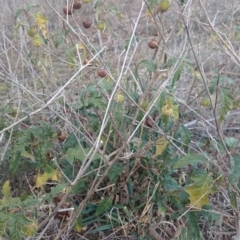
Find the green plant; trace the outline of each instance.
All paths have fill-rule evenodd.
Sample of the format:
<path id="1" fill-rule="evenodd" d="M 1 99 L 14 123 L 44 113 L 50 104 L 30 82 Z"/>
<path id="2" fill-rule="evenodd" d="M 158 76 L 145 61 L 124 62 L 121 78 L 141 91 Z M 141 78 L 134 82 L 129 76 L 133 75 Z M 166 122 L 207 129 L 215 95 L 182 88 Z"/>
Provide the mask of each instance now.
<path id="1" fill-rule="evenodd" d="M 233 234 L 232 226 L 239 220 L 237 214 L 239 195 L 239 140 L 234 131 L 239 101 L 239 88 L 235 75 L 227 72 L 240 62 L 234 49 L 235 27 L 232 34 L 217 29 L 206 15 L 211 36 L 206 40 L 207 31 L 196 32 L 197 27 L 190 24 L 202 24 L 195 11 L 195 1 L 185 5 L 180 0 L 179 9 L 171 11 L 177 6 L 170 1 L 145 0 L 137 14 L 134 1 L 126 5 L 110 0 L 93 2 L 75 1 L 67 4 L 63 9 L 64 15 L 73 15 L 64 17 L 57 13 L 58 6 L 48 1 L 37 6 L 30 5 L 16 11 L 12 45 L 25 46 L 12 53 L 11 58 L 7 49 L 2 52 L 8 65 L 0 65 L 4 72 L 0 85 L 5 98 L 1 106 L 0 125 L 0 139 L 3 143 L 2 156 L 2 171 L 9 173 L 3 175 L 1 198 L 0 235 L 9 239 L 44 238 L 51 234 L 58 240 L 63 232 L 68 238 L 83 235 L 88 239 L 93 234 L 99 237 L 102 232 L 106 235 L 123 235 L 140 239 L 206 239 L 211 235 L 215 239 L 224 238 Z M 221 71 L 213 66 L 219 51 L 232 63 Z M 73 10 L 81 8 L 81 16 L 73 14 Z M 204 6 L 200 3 L 201 14 L 206 14 Z M 58 231 L 50 233 L 52 226 L 58 227 Z M 208 65 L 201 61 L 205 55 Z M 193 11 L 196 22 L 189 14 Z M 227 217 L 228 221 L 220 220 Z M 93 22 L 95 27 L 90 27 Z"/>

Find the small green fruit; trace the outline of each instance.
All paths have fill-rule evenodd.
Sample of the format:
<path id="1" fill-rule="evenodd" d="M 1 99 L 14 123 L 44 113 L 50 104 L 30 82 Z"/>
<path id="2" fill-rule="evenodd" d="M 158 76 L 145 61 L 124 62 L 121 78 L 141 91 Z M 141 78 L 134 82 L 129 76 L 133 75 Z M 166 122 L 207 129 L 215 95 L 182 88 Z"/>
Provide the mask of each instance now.
<path id="1" fill-rule="evenodd" d="M 161 0 L 159 4 L 159 8 L 161 12 L 164 12 L 168 10 L 171 4 L 171 0 Z"/>
<path id="2" fill-rule="evenodd" d="M 32 45 L 35 47 L 40 47 L 44 44 L 43 40 L 40 35 L 37 34 L 32 40 Z"/>
<path id="3" fill-rule="evenodd" d="M 37 35 L 37 31 L 36 28 L 32 27 L 28 29 L 27 32 L 28 36 L 32 38 L 33 38 Z"/>
<path id="4" fill-rule="evenodd" d="M 147 110 L 149 104 L 148 101 L 144 100 L 141 105 L 141 109 L 145 111 Z"/>
<path id="5" fill-rule="evenodd" d="M 120 103 L 124 102 L 125 97 L 124 96 L 124 95 L 120 93 L 116 93 L 114 96 L 114 98 L 115 102 Z"/>
<path id="6" fill-rule="evenodd" d="M 104 22 L 103 21 L 99 21 L 96 26 L 98 30 L 103 31 L 106 27 Z"/>
<path id="7" fill-rule="evenodd" d="M 85 3 L 89 3 L 91 1 L 89 0 L 84 0 L 81 2 Z"/>
<path id="8" fill-rule="evenodd" d="M 200 104 L 202 106 L 206 107 L 210 106 L 211 103 L 209 98 L 205 97 L 201 99 Z"/>
<path id="9" fill-rule="evenodd" d="M 240 108 L 240 99 L 239 99 L 235 101 L 234 104 L 236 107 Z"/>

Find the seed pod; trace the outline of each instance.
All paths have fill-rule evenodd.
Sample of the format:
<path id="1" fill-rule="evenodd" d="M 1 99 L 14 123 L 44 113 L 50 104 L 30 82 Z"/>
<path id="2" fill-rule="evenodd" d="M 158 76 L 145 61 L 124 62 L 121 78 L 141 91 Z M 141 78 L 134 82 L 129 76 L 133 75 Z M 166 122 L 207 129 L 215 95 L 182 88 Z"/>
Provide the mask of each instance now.
<path id="1" fill-rule="evenodd" d="M 77 9 L 76 10 L 80 9 L 82 5 L 80 1 L 74 0 L 73 5 L 73 9 Z"/>
<path id="2" fill-rule="evenodd" d="M 154 49 L 158 48 L 158 44 L 156 40 L 150 40 L 148 43 L 149 48 Z"/>
<path id="3" fill-rule="evenodd" d="M 84 20 L 83 23 L 83 27 L 86 28 L 90 28 L 92 24 L 92 21 L 90 20 Z"/>
<path id="4" fill-rule="evenodd" d="M 70 6 L 65 6 L 63 9 L 64 14 L 67 15 L 72 15 L 73 13 L 73 8 Z"/>
<path id="5" fill-rule="evenodd" d="M 105 70 L 103 69 L 102 69 L 98 71 L 98 76 L 102 78 L 105 78 L 107 74 Z"/>
<path id="6" fill-rule="evenodd" d="M 67 135 L 66 134 L 64 131 L 60 131 L 57 136 L 58 140 L 62 142 L 65 140 Z"/>

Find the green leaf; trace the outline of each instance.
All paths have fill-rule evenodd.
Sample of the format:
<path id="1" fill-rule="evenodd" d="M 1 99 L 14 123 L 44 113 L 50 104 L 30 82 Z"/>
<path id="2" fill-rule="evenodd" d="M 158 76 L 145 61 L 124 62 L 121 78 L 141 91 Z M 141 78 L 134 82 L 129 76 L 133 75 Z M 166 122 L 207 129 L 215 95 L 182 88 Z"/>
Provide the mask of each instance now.
<path id="1" fill-rule="evenodd" d="M 34 4 L 28 4 L 26 7 L 27 12 L 28 11 L 35 7 L 39 7 L 41 5 L 36 4 L 38 5 Z"/>
<path id="2" fill-rule="evenodd" d="M 235 138 L 231 137 L 226 137 L 224 140 L 225 143 L 228 148 L 235 148 L 240 146 L 239 140 Z"/>
<path id="3" fill-rule="evenodd" d="M 169 143 L 168 139 L 164 136 L 162 136 L 158 138 L 156 142 L 156 153 L 155 151 L 156 156 L 158 156 L 162 154 L 165 150 L 167 147 Z"/>
<path id="4" fill-rule="evenodd" d="M 12 218 L 9 219 L 8 223 L 8 227 L 10 234 L 9 239 L 12 240 L 21 240 L 24 236 L 24 235 L 21 228 L 25 225 L 27 225 L 31 223 L 31 221 L 25 217 L 26 216 L 22 213 L 15 213 Z"/>
<path id="5" fill-rule="evenodd" d="M 0 235 L 3 235 L 5 231 L 6 225 L 9 220 L 14 214 L 9 212 L 6 212 L 6 213 L 2 211 L 0 211 Z"/>
<path id="6" fill-rule="evenodd" d="M 191 143 L 191 133 L 188 128 L 184 127 L 186 126 L 181 126 L 178 130 L 176 136 L 177 134 L 176 139 L 179 138 L 180 138 L 181 143 L 185 151 L 187 151 L 190 143 Z"/>
<path id="7" fill-rule="evenodd" d="M 134 37 L 131 42 L 131 39 L 129 39 L 125 40 L 125 50 L 126 50 L 131 47 L 131 45 L 135 44 L 134 43 L 139 41 L 139 38 Z"/>
<path id="8" fill-rule="evenodd" d="M 152 72 L 156 72 L 157 66 L 157 65 L 153 60 L 146 59 L 142 60 L 139 64 L 139 66 L 144 66 L 142 67 L 146 68 L 147 71 Z"/>
<path id="9" fill-rule="evenodd" d="M 232 110 L 232 109 L 234 105 L 234 99 L 231 94 L 229 89 L 225 88 L 220 88 L 220 103 L 221 105 L 220 110 L 220 114 L 219 121 L 222 122 L 229 111 Z"/>
<path id="10" fill-rule="evenodd" d="M 54 36 L 54 40 L 53 38 L 55 48 L 57 48 L 63 43 L 64 39 L 62 36 L 56 36 L 55 38 Z"/>
<path id="11" fill-rule="evenodd" d="M 21 231 L 27 236 L 34 236 L 32 235 L 36 234 L 38 225 L 36 221 L 33 221 L 28 224 L 24 225 L 21 227 Z"/>
<path id="12" fill-rule="evenodd" d="M 172 97 L 167 97 L 165 101 L 165 105 L 163 106 L 161 110 L 162 114 L 166 116 L 167 118 L 171 117 L 175 120 L 173 121 L 177 121 L 179 117 L 178 105 L 174 98 Z"/>
<path id="13" fill-rule="evenodd" d="M 112 204 L 112 199 L 110 198 L 106 198 L 102 200 L 98 206 L 96 210 L 95 215 L 97 216 L 101 214 L 106 212 Z"/>
<path id="14" fill-rule="evenodd" d="M 152 8 L 157 6 L 157 0 L 149 0 L 147 1 L 150 8 L 152 9 Z"/>
<path id="15" fill-rule="evenodd" d="M 4 185 L 3 183 L 2 192 L 3 196 L 8 197 L 12 196 L 11 195 L 10 186 L 10 181 L 8 180 L 6 181 L 5 181 Z"/>
<path id="16" fill-rule="evenodd" d="M 111 183 L 116 183 L 118 177 L 122 174 L 123 168 L 123 166 L 119 164 L 117 164 L 117 163 L 113 165 L 107 176 L 108 176 L 109 179 Z"/>
<path id="17" fill-rule="evenodd" d="M 117 10 L 117 8 L 113 6 L 109 6 L 108 8 L 112 13 L 116 14 L 116 15 L 121 21 L 123 19 L 123 15 L 119 10 L 118 8 Z"/>
<path id="18" fill-rule="evenodd" d="M 52 187 L 51 188 L 51 192 L 49 193 L 45 193 L 44 198 L 43 196 L 42 202 L 47 201 L 49 201 L 53 199 L 57 194 L 58 193 L 64 193 L 66 189 L 66 184 L 57 184 L 56 186 Z"/>
<path id="19" fill-rule="evenodd" d="M 68 67 L 74 67 L 75 64 L 77 64 L 77 61 L 75 57 L 74 56 L 73 50 L 69 48 L 66 50 L 67 61 L 68 63 Z"/>
<path id="20" fill-rule="evenodd" d="M 40 200 L 36 199 L 31 196 L 29 196 L 23 201 L 22 202 L 22 206 L 27 208 L 28 206 L 28 208 L 34 206 L 38 205 L 42 203 Z"/>
<path id="21" fill-rule="evenodd" d="M 75 194 L 79 193 L 85 186 L 86 185 L 86 181 L 84 179 L 80 179 L 74 186 L 72 190 L 72 193 Z"/>
<path id="22" fill-rule="evenodd" d="M 230 177 L 229 179 L 231 184 L 234 184 L 239 182 L 240 174 L 240 159 L 239 155 L 233 155 L 231 159 L 231 166 L 230 173 Z"/>
<path id="23" fill-rule="evenodd" d="M 111 224 L 107 224 L 109 225 L 104 225 L 96 228 L 96 229 L 89 231 L 89 233 L 95 233 L 100 232 L 105 230 L 109 230 L 113 228 L 113 225 Z"/>
<path id="24" fill-rule="evenodd" d="M 73 148 L 70 148 L 67 150 L 66 157 L 69 163 L 72 164 L 73 164 L 74 160 L 77 160 L 75 159 L 82 161 L 80 162 L 84 161 L 84 160 L 89 153 L 91 149 L 89 148 L 84 148 L 77 146 Z M 93 158 L 93 160 L 96 160 L 101 158 L 101 155 L 98 153 L 97 152 Z"/>
<path id="25" fill-rule="evenodd" d="M 82 108 L 83 106 L 87 109 L 90 109 L 96 107 L 103 110 L 106 108 L 106 101 L 102 96 L 96 87 L 90 83 L 87 87 L 86 89 L 82 89 L 80 92 L 79 97 L 79 108 Z"/>
<path id="26" fill-rule="evenodd" d="M 179 235 L 178 240 L 194 239 L 195 240 L 204 240 L 200 231 L 198 222 L 199 220 L 199 216 L 197 216 L 197 214 L 193 212 L 188 212 L 186 215 L 188 221 L 187 222 L 187 228 L 183 227 L 180 236 Z"/>
<path id="27" fill-rule="evenodd" d="M 21 156 L 25 158 L 30 159 L 33 161 L 35 161 L 35 157 L 31 154 L 25 150 L 24 149 L 21 153 Z"/>
<path id="28" fill-rule="evenodd" d="M 1 200 L 0 198 L 0 210 L 2 210 L 8 208 L 19 208 L 17 207 L 21 206 L 22 202 L 21 202 L 20 198 L 16 198 L 8 197 L 4 196 Z"/>
<path id="29" fill-rule="evenodd" d="M 230 199 L 231 206 L 236 209 L 237 209 L 238 206 L 237 201 L 237 195 L 234 191 L 230 191 L 230 189 L 228 192 Z"/>
<path id="30" fill-rule="evenodd" d="M 173 88 L 178 80 L 180 79 L 183 68 L 183 67 L 182 63 L 177 69 L 175 73 L 174 74 L 172 81 L 171 87 Z"/>
<path id="31" fill-rule="evenodd" d="M 112 90 L 114 85 L 112 81 L 109 81 L 109 79 L 105 78 L 99 82 L 98 85 L 105 91 L 107 91 Z"/>
<path id="32" fill-rule="evenodd" d="M 35 187 L 42 187 L 47 181 L 51 179 L 52 181 L 56 181 L 58 182 L 62 177 L 62 176 L 59 170 L 53 169 L 49 170 L 51 171 L 45 172 L 42 174 L 41 173 L 37 175 L 36 184 L 35 182 Z"/>
<path id="33" fill-rule="evenodd" d="M 78 217 L 77 221 L 74 227 L 77 232 L 80 233 L 82 230 L 82 217 L 80 217 L 82 216 Z"/>
<path id="34" fill-rule="evenodd" d="M 25 9 L 18 9 L 16 12 L 14 17 L 15 19 L 16 20 L 19 16 L 24 10 Z"/>
<path id="35" fill-rule="evenodd" d="M 228 77 L 224 76 L 219 76 L 219 75 L 217 72 L 216 74 L 212 76 L 212 79 L 210 84 L 209 89 L 210 94 L 214 94 L 212 93 L 216 90 L 216 86 L 219 85 L 225 85 L 226 83 L 230 84 L 230 85 L 234 83 L 234 80 Z"/>
<path id="36" fill-rule="evenodd" d="M 186 167 L 188 165 L 197 166 L 197 164 L 201 163 L 205 163 L 207 159 L 207 158 L 202 155 L 200 155 L 193 153 L 189 153 L 183 157 L 178 161 L 175 163 L 174 168 L 174 169 L 179 168 Z"/>
<path id="37" fill-rule="evenodd" d="M 75 159 L 76 161 L 76 159 L 81 161 L 82 162 L 85 158 L 89 150 L 90 149 L 84 149 L 81 147 L 77 146 L 73 148 L 70 148 L 67 150 L 66 157 L 68 161 L 72 166 L 73 163 Z"/>
<path id="38" fill-rule="evenodd" d="M 63 149 L 65 150 L 63 151 L 66 151 L 70 148 L 74 148 L 78 143 L 78 141 L 75 135 L 76 134 L 71 133 L 68 137 L 64 143 Z"/>
<path id="39" fill-rule="evenodd" d="M 184 3 L 184 0 L 180 0 L 181 5 L 185 4 Z"/>
<path id="40" fill-rule="evenodd" d="M 152 60 L 146 59 L 144 59 L 140 62 L 139 62 L 135 70 L 134 75 L 136 79 L 139 79 L 139 75 L 138 71 L 140 67 L 142 67 L 146 68 L 148 72 L 156 72 L 157 68 L 157 64 Z"/>
<path id="41" fill-rule="evenodd" d="M 162 183 L 163 187 L 167 190 L 166 191 L 170 192 L 171 191 L 178 190 L 179 188 L 179 186 L 176 180 L 170 176 L 170 173 L 169 173 L 165 175 L 164 174 Z"/>

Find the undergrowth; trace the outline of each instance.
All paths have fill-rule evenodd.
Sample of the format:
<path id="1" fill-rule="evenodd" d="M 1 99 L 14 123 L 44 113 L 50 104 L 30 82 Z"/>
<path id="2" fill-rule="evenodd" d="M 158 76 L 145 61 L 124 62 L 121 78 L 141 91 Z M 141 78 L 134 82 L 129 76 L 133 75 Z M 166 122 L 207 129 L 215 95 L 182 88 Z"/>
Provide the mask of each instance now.
<path id="1" fill-rule="evenodd" d="M 196 50 L 190 26 L 192 19 L 187 17 L 187 12 L 191 7 L 192 1 L 173 1 L 171 7 L 165 12 L 161 12 L 157 0 L 141 1 L 136 15 L 131 22 L 121 9 L 121 4 L 116 1 L 92 1 L 85 3 L 71 15 L 64 15 L 50 0 L 38 5 L 28 5 L 17 10 L 11 40 L 11 51 L 3 48 L 3 60 L 1 64 L 1 90 L 5 98 L 1 106 L 0 125 L 1 142 L 2 186 L 0 205 L 0 236 L 10 239 L 121 239 L 226 239 L 239 236 L 238 222 L 239 182 L 240 172 L 239 139 L 235 125 L 240 104 L 239 87 L 235 78 L 224 71 L 213 67 L 210 72 L 206 72 Z M 228 35 L 218 30 L 210 20 L 203 3 L 199 0 L 199 8 L 205 16 L 206 22 L 196 21 L 202 27 L 212 51 L 219 50 L 233 66 L 240 66 L 240 60 L 233 45 L 239 32 L 239 23 L 232 21 L 234 31 Z M 177 55 L 171 52 L 171 47 L 179 37 L 184 40 Z M 87 30 L 82 27 L 82 20 L 91 19 L 92 25 Z M 140 34 L 138 29 L 146 31 L 154 27 L 155 35 Z M 156 41 L 158 46 L 153 49 L 148 47 L 149 41 Z M 56 17 L 61 24 L 56 28 L 52 26 Z M 165 27 L 171 17 L 171 27 Z M 47 16 L 47 10 L 51 11 L 51 16 Z M 69 7 L 73 4 L 67 0 Z M 229 128 L 230 123 L 235 130 Z"/>

